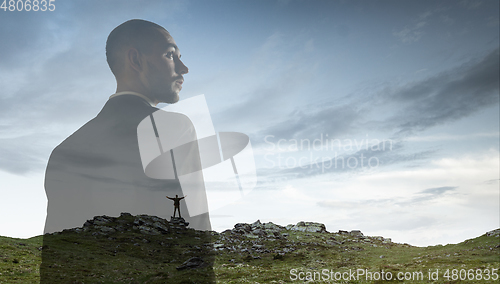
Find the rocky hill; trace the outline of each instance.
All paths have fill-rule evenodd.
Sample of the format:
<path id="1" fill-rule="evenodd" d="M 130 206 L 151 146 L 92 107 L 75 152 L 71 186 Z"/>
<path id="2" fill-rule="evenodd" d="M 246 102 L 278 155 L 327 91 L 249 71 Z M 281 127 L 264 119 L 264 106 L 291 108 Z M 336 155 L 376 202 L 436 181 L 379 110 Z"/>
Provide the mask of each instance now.
<path id="1" fill-rule="evenodd" d="M 80 227 L 25 240 L 0 237 L 0 283 L 40 283 L 40 273 L 38 268 L 41 263 L 41 278 L 46 283 L 208 283 L 207 279 L 217 278 L 217 283 L 280 283 L 313 280 L 328 283 L 365 283 L 384 282 L 389 276 L 397 282 L 414 283 L 453 283 L 463 281 L 467 283 L 498 283 L 500 263 L 500 228 L 476 238 L 454 245 L 422 247 L 393 243 L 391 239 L 378 236 L 366 236 L 360 231 L 348 231 L 328 232 L 323 224 L 311 222 L 300 222 L 294 225 L 282 226 L 270 222 L 238 223 L 233 229 L 222 232 L 203 232 L 190 229 L 183 219 L 167 220 L 153 216 L 142 215 L 134 216 L 123 212 L 120 217 L 97 216 Z"/>

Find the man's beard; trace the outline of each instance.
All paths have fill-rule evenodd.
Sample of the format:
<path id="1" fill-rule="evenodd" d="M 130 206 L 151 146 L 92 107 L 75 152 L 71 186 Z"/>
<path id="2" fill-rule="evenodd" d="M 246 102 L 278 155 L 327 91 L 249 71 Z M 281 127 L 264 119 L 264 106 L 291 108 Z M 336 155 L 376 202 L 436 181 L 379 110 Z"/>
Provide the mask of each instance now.
<path id="1" fill-rule="evenodd" d="M 162 103 L 173 104 L 179 101 L 179 92 L 176 92 L 172 90 L 171 92 L 162 94 L 162 97 L 159 98 L 161 104 Z"/>

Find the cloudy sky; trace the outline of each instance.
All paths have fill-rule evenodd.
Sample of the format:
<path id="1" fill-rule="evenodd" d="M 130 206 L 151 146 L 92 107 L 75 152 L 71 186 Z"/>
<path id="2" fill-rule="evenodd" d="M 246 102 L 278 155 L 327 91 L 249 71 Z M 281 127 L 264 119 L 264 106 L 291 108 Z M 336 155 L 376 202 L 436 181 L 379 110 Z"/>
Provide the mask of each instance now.
<path id="1" fill-rule="evenodd" d="M 161 24 L 173 35 L 189 68 L 180 99 L 204 94 L 217 131 L 238 131 L 250 136 L 255 156 L 258 178 L 258 186 L 242 200 L 212 212 L 212 226 L 219 232 L 239 222 L 270 221 L 283 225 L 304 221 L 322 222 L 331 231 L 360 229 L 364 234 L 391 237 L 393 241 L 421 246 L 459 242 L 500 227 L 499 154 L 499 1 L 185 1 L 88 1 L 55 1 L 55 11 L 36 12 L 0 11 L 0 171 L 0 235 L 24 238 L 42 234 L 47 203 L 43 185 L 45 167 L 52 149 L 98 113 L 117 85 L 106 63 L 104 49 L 107 36 L 114 27 L 129 19 L 140 18 Z"/>

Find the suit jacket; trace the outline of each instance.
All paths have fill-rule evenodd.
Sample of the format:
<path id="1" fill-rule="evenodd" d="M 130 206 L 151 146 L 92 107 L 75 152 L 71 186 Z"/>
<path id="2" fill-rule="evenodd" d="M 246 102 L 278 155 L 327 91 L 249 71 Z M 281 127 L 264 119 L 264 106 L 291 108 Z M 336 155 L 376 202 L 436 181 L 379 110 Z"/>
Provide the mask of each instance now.
<path id="1" fill-rule="evenodd" d="M 48 200 L 47 218 L 44 232 L 49 233 L 68 228 L 81 227 L 85 221 L 98 215 L 119 216 L 121 212 L 128 212 L 134 215 L 145 214 L 166 218 L 173 213 L 173 203 L 164 196 L 183 196 L 181 187 L 177 179 L 154 179 L 145 175 L 138 146 L 137 127 L 142 120 L 159 110 L 137 96 L 129 95 L 122 95 L 110 99 L 96 117 L 83 126 L 53 150 L 48 163 L 45 180 L 45 188 Z M 181 203 L 181 210 L 192 228 L 203 230 L 211 230 L 208 213 L 192 217 L 188 217 Z M 185 125 L 175 126 L 184 130 L 182 135 L 196 138 L 195 130 L 189 120 L 183 120 Z"/>

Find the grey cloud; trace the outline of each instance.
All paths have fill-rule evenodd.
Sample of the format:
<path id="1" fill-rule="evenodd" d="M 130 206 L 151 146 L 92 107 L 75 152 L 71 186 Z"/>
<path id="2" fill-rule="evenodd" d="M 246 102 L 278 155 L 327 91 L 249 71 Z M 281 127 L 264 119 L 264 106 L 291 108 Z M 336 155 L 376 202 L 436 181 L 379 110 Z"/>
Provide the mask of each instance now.
<path id="1" fill-rule="evenodd" d="M 377 157 L 381 167 L 406 162 L 414 162 L 410 166 L 417 164 L 421 161 L 430 158 L 436 151 L 424 151 L 409 153 L 404 153 L 402 139 L 408 135 L 445 123 L 457 120 L 494 105 L 498 105 L 499 59 L 499 53 L 497 48 L 479 60 L 472 60 L 467 63 L 432 77 L 400 87 L 388 86 L 381 92 L 369 98 L 360 93 L 352 95 L 352 99 L 339 105 L 332 102 L 320 106 L 312 105 L 292 111 L 281 121 L 251 135 L 253 145 L 265 142 L 263 138 L 267 135 L 274 135 L 274 139 L 294 139 L 312 137 L 317 137 L 319 133 L 325 133 L 333 137 L 338 137 L 358 133 L 360 129 L 374 129 L 392 133 L 395 144 L 393 151 L 380 152 L 368 151 L 359 151 L 354 154 L 336 158 L 346 160 L 352 157 L 359 159 L 362 153 L 367 160 L 371 157 Z M 313 165 L 302 168 L 298 167 L 290 169 L 270 169 L 260 170 L 259 174 L 271 179 L 281 175 L 291 177 L 304 177 L 336 172 L 360 171 L 360 167 L 354 168 L 330 166 L 336 159 L 330 159 L 323 162 L 319 161 Z M 254 100 L 255 105 L 242 105 L 242 109 L 247 107 L 258 114 L 258 99 Z M 380 111 L 386 104 L 399 111 L 387 114 Z M 379 116 L 388 117 L 377 121 Z M 422 200 L 431 197 L 418 197 Z"/>
<path id="2" fill-rule="evenodd" d="M 411 43 L 419 41 L 424 34 L 424 32 L 420 30 L 420 26 L 415 26 L 417 27 L 411 28 L 405 27 L 405 28 L 397 32 L 393 32 L 393 35 L 397 37 L 404 43 Z"/>
<path id="3" fill-rule="evenodd" d="M 458 187 L 445 186 L 447 187 L 442 187 L 432 188 L 426 189 L 420 192 L 420 194 L 426 194 L 437 195 L 441 195 L 448 191 L 452 191 L 456 189 Z"/>
<path id="4" fill-rule="evenodd" d="M 297 109 L 287 115 L 285 119 L 257 133 L 252 138 L 261 142 L 264 135 L 275 135 L 276 139 L 314 136 L 320 133 L 328 133 L 332 138 L 353 133 L 360 129 L 373 129 L 392 132 L 395 140 L 399 140 L 405 136 L 438 125 L 466 117 L 482 109 L 497 105 L 499 100 L 499 50 L 495 49 L 478 61 L 473 60 L 456 68 L 421 81 L 410 83 L 405 86 L 395 86 L 387 85 L 377 94 L 367 98 L 363 93 L 352 94 L 349 102 L 339 106 L 336 102 L 325 103 L 320 106 L 309 106 L 307 113 L 301 109 Z M 381 120 L 377 117 L 387 117 L 386 110 L 380 110 L 387 106 L 400 111 L 389 113 L 389 117 Z"/>
<path id="5" fill-rule="evenodd" d="M 404 142 L 393 142 L 383 141 L 378 144 L 378 149 L 377 147 L 359 150 L 354 153 L 332 157 L 325 156 L 314 161 L 307 165 L 302 165 L 292 168 L 283 168 L 259 169 L 258 174 L 262 177 L 266 176 L 266 179 L 271 179 L 302 178 L 332 173 L 363 172 L 371 168 L 386 167 L 397 164 L 401 164 L 407 162 L 417 163 L 430 158 L 436 151 L 425 151 L 405 153 Z M 406 165 L 411 167 L 411 164 Z"/>
<path id="6" fill-rule="evenodd" d="M 319 133 L 327 133 L 332 137 L 340 137 L 348 133 L 352 132 L 356 122 L 360 119 L 361 113 L 355 108 L 348 106 L 346 107 L 333 105 L 320 110 L 316 112 L 307 112 L 300 110 L 296 110 L 288 115 L 285 120 L 266 129 L 256 135 L 256 137 L 262 137 L 268 135 L 273 135 L 280 139 L 296 139 L 302 137 L 313 137 Z"/>
<path id="7" fill-rule="evenodd" d="M 426 189 L 417 193 L 417 195 L 413 197 L 408 200 L 401 201 L 394 204 L 401 205 L 412 205 L 424 202 L 428 202 L 436 199 L 441 197 L 442 196 L 447 192 L 455 191 L 458 187 L 448 186 L 444 187 L 442 187 L 432 188 Z"/>
<path id="8" fill-rule="evenodd" d="M 27 60 L 31 60 L 36 59 L 28 55 L 35 53 L 40 46 L 45 46 L 44 41 L 49 41 L 53 38 L 53 34 L 45 32 L 48 30 L 48 20 L 47 13 L 33 13 L 11 12 L 2 13 L 2 17 L 0 20 L 2 27 L 0 30 L 0 37 L 3 39 L 0 42 L 0 51 L 2 55 L 0 58 L 0 63 L 1 69 L 9 69 L 14 68 L 19 65 L 19 62 L 23 62 Z"/>
<path id="9" fill-rule="evenodd" d="M 295 115 L 297 110 L 291 109 L 303 95 L 303 89 L 306 88 L 308 80 L 312 79 L 312 74 L 301 68 L 304 64 L 303 59 L 296 59 L 293 63 L 287 62 L 281 62 L 280 65 L 286 65 L 291 64 L 286 69 L 281 70 L 279 74 L 273 75 L 275 79 L 271 83 L 259 84 L 241 94 L 244 99 L 239 103 L 232 104 L 231 107 L 214 114 L 214 121 L 221 121 L 226 127 L 235 128 L 257 129 L 261 130 L 263 125 L 267 125 L 271 121 L 278 121 L 283 120 L 283 114 L 291 111 L 290 116 Z M 266 69 L 269 62 L 257 62 L 258 69 Z M 257 130 L 254 137 L 264 134 Z M 291 123 L 292 128 L 296 126 L 297 120 Z M 256 71 L 248 71 L 250 75 Z M 282 128 L 278 127 L 279 131 Z"/>
<path id="10" fill-rule="evenodd" d="M 483 1 L 479 0 L 462 0 L 460 3 L 461 5 L 470 10 L 476 9 L 482 5 L 483 3 Z"/>
<path id="11" fill-rule="evenodd" d="M 247 129 L 248 134 L 253 132 L 252 139 L 264 134 L 260 130 L 274 121 L 280 122 L 294 115 L 297 111 L 296 106 L 311 96 L 311 83 L 315 78 L 318 67 L 314 58 L 312 39 L 310 35 L 302 32 L 294 34 L 283 34 L 278 31 L 271 34 L 259 47 L 254 49 L 254 53 L 248 57 L 242 57 L 242 61 L 248 60 L 250 64 L 243 70 L 233 70 L 229 73 L 224 73 L 223 77 L 242 85 L 243 91 L 237 90 L 227 94 L 228 98 L 234 98 L 235 103 L 225 109 L 213 114 L 214 122 L 230 129 Z"/>
<path id="12" fill-rule="evenodd" d="M 482 183 L 489 184 L 494 184 L 499 182 L 500 180 L 500 179 L 493 179 L 485 181 Z"/>
<path id="13" fill-rule="evenodd" d="M 324 200 L 317 202 L 317 205 L 321 207 L 333 209 L 342 209 L 365 208 L 385 207 L 396 208 L 402 206 L 406 208 L 410 206 L 429 201 L 437 199 L 443 196 L 446 192 L 450 192 L 455 191 L 457 187 L 449 186 L 444 187 L 431 188 L 420 191 L 408 199 L 399 197 L 400 198 L 380 199 L 372 199 L 356 201 L 348 201 Z M 396 228 L 400 228 L 399 224 Z"/>
<path id="14" fill-rule="evenodd" d="M 40 151 L 36 146 L 37 141 L 39 141 L 35 135 L 28 135 L 26 136 L 11 138 L 6 138 L 0 139 L 0 170 L 2 170 L 14 174 L 22 175 L 38 170 L 42 170 L 46 164 L 47 151 Z"/>
<path id="15" fill-rule="evenodd" d="M 470 115 L 481 109 L 499 104 L 499 50 L 497 49 L 490 53 L 477 63 L 469 63 L 448 72 L 443 73 L 423 81 L 412 84 L 397 91 L 387 97 L 388 102 L 392 101 L 403 104 L 402 111 L 385 122 L 387 127 L 396 127 L 401 134 L 405 134 L 423 130 L 447 122 L 456 120 Z"/>
<path id="16" fill-rule="evenodd" d="M 214 113 L 214 121 L 223 121 L 227 124 L 236 125 L 240 128 L 246 125 L 251 125 L 255 126 L 256 122 L 260 122 L 274 115 L 275 111 L 275 105 L 279 103 L 279 98 L 286 95 L 287 91 L 277 87 L 270 86 L 268 87 L 261 87 L 244 94 L 246 98 L 243 102 L 234 104 L 230 108 L 218 113 Z"/>
<path id="17" fill-rule="evenodd" d="M 6 149 L 3 146 L 0 150 L 0 169 L 7 172 L 14 174 L 21 175 L 26 174 L 35 170 L 42 170 L 45 165 L 45 161 L 35 156 L 22 152 L 16 152 Z"/>

